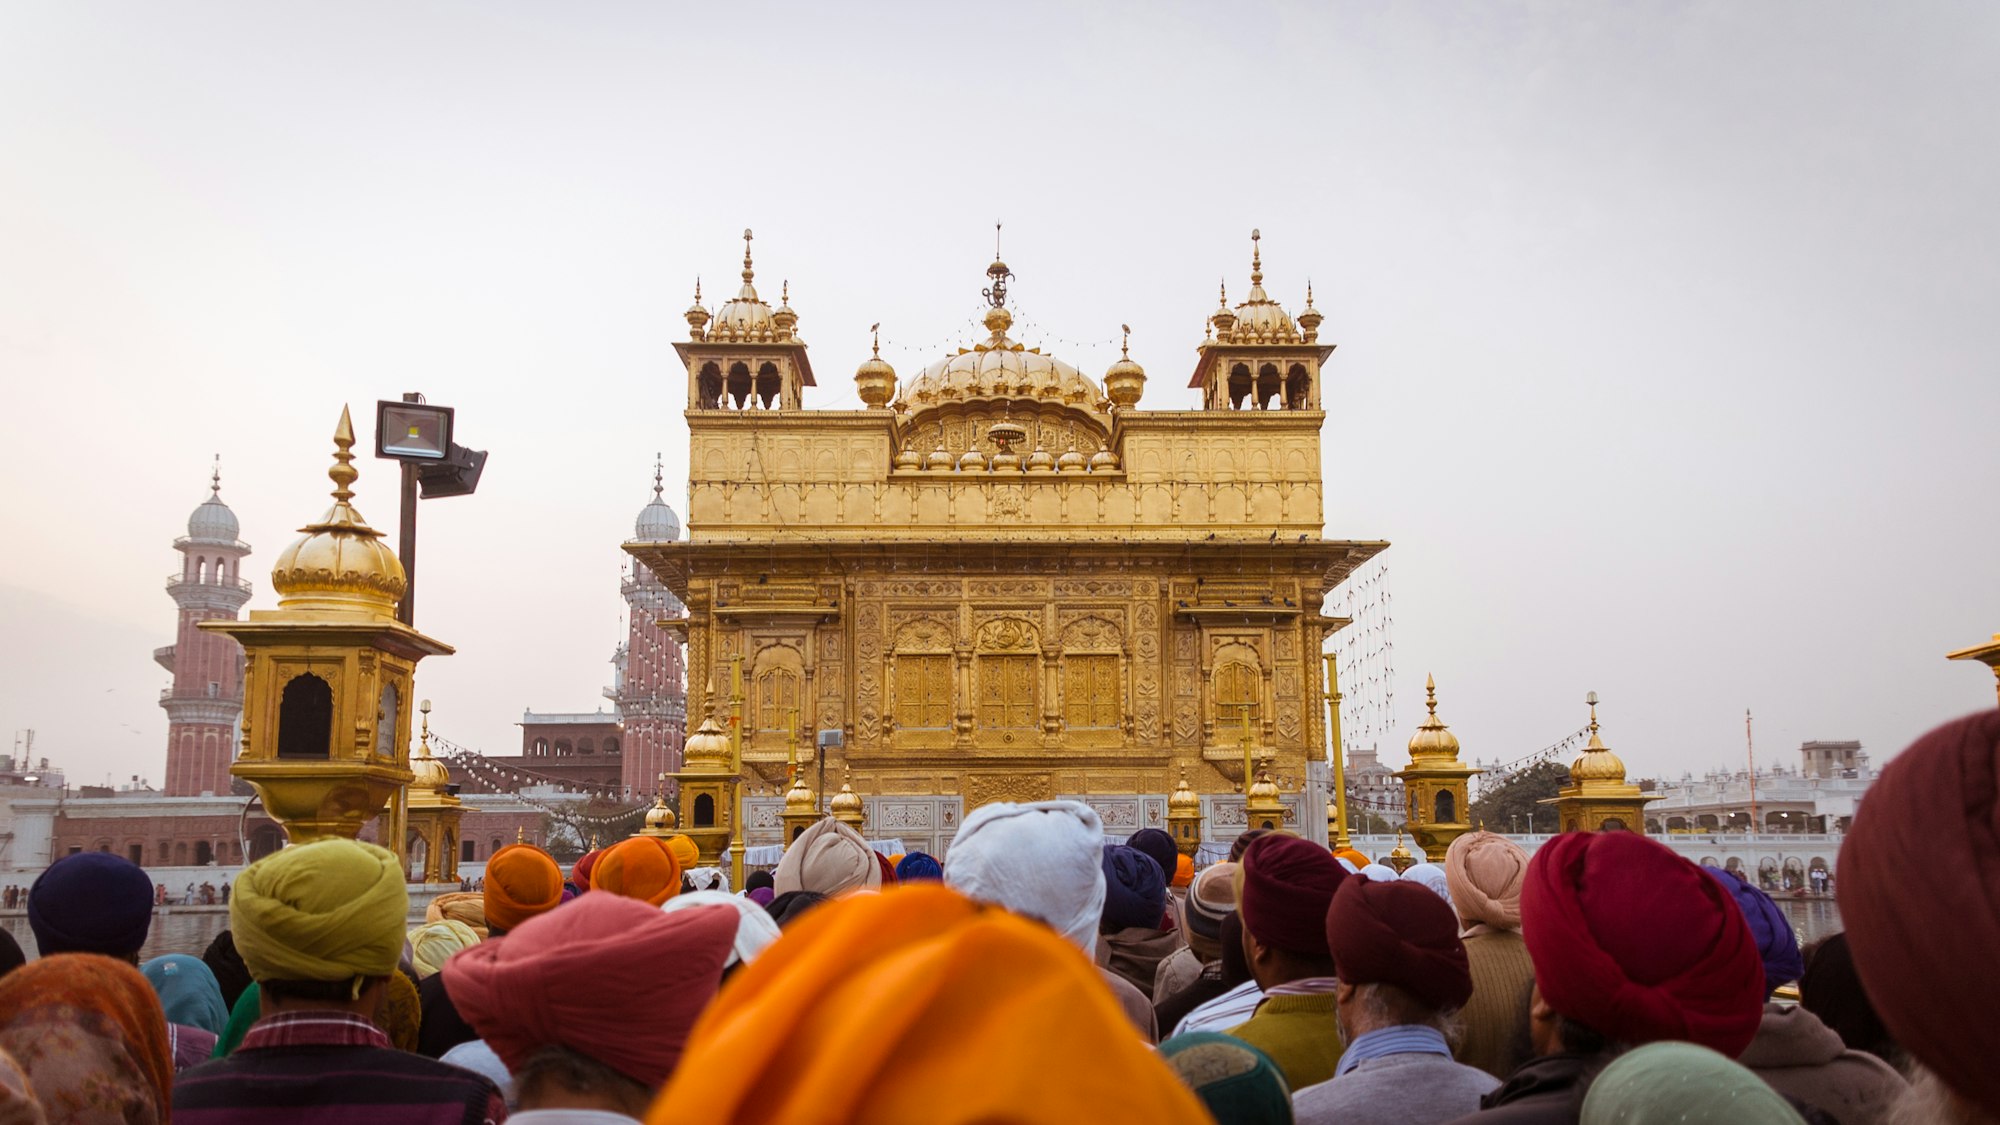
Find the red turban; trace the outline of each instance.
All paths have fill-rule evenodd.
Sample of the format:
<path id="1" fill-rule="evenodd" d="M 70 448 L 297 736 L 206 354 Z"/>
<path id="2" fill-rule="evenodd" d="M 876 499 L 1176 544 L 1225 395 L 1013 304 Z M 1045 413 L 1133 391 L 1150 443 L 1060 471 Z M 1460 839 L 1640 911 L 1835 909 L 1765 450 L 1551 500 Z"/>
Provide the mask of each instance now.
<path id="1" fill-rule="evenodd" d="M 1402 989 L 1436 1011 L 1462 1009 L 1473 991 L 1467 955 L 1458 933 L 1458 919 L 1449 905 L 1432 891 L 1414 882 L 1375 882 L 1359 875 L 1347 877 L 1336 893 L 1323 923 L 1339 980 L 1349 984 L 1384 983 Z"/>
<path id="2" fill-rule="evenodd" d="M 591 889 L 591 873 L 594 866 L 603 854 L 603 849 L 588 852 L 577 860 L 572 868 L 571 881 L 580 893 Z"/>
<path id="3" fill-rule="evenodd" d="M 592 894 L 530 920 L 508 935 L 469 948 L 448 961 L 442 975 L 453 1005 L 513 1071 L 518 1072 L 533 1053 L 546 1046 L 562 1046 L 599 1061 L 649 1088 L 659 1088 L 673 1072 L 697 1017 L 716 993 L 740 923 L 737 911 L 723 905 L 666 912 L 615 894 Z"/>
<path id="4" fill-rule="evenodd" d="M 1335 893 L 1347 874 L 1327 849 L 1297 836 L 1273 833 L 1255 839 L 1241 856 L 1242 886 L 1239 908 L 1241 923 L 1262 946 L 1313 956 L 1328 957 L 1326 915 Z"/>
<path id="5" fill-rule="evenodd" d="M 486 869 L 483 896 L 484 915 L 489 928 L 502 931 L 512 930 L 530 918 L 552 909 L 560 903 L 563 888 L 560 868 L 548 853 L 531 844 L 514 844 L 502 848 L 489 858 Z"/>
<path id="6" fill-rule="evenodd" d="M 2000 1071 L 1991 1063 L 1997 1041 L 1992 1017 L 2000 998 L 2000 980 L 1981 971 L 2000 944 L 2000 711 L 1989 710 L 1931 730 L 1892 761 L 1870 788 L 1838 857 L 1837 896 L 1854 962 L 1867 994 L 1897 1041 L 1956 1092 L 1992 1114 L 2000 1114 Z"/>
<path id="7" fill-rule="evenodd" d="M 897 882 L 895 867 L 886 855 L 876 852 L 875 857 L 881 876 L 881 886 L 886 887 L 893 885 Z"/>
<path id="8" fill-rule="evenodd" d="M 643 901 L 657 907 L 681 891 L 681 867 L 669 843 L 659 838 L 639 836 L 627 839 L 603 851 L 591 871 L 591 890 L 606 891 Z"/>
<path id="9" fill-rule="evenodd" d="M 1742 913 L 1728 892 L 1693 864 L 1660 844 L 1630 831 L 1599 833 L 1571 832 L 1542 845 L 1530 862 L 1521 894 L 1522 931 L 1543 1000 L 1555 1011 L 1614 1040 L 1636 1045 L 1657 1040 L 1685 1040 L 1708 1046 L 1734 1059 L 1756 1034 L 1765 1000 L 1760 954 Z"/>

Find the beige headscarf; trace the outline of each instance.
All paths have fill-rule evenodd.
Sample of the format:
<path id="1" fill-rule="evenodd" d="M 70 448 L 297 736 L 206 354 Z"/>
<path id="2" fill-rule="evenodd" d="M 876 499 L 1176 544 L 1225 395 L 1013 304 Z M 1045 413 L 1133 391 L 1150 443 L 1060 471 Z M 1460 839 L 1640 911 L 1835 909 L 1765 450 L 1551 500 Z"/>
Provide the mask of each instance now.
<path id="1" fill-rule="evenodd" d="M 1444 865 L 1450 900 L 1465 927 L 1483 924 L 1499 929 L 1518 931 L 1521 927 L 1520 903 L 1522 883 L 1529 861 L 1528 853 L 1502 835 L 1482 830 L 1461 836 L 1450 845 Z"/>
<path id="2" fill-rule="evenodd" d="M 779 895 L 802 890 L 833 896 L 858 888 L 877 888 L 881 881 L 880 866 L 865 839 L 853 829 L 833 818 L 824 818 L 805 829 L 786 849 L 773 875 L 775 893 Z"/>
<path id="3" fill-rule="evenodd" d="M 459 892 L 453 891 L 440 895 L 431 901 L 426 908 L 426 923 L 433 923 L 446 920 L 456 921 L 467 926 L 483 941 L 490 935 L 485 910 L 485 896 L 483 892 Z"/>
<path id="4" fill-rule="evenodd" d="M 420 980 L 438 972 L 452 955 L 481 941 L 480 936 L 463 922 L 447 919 L 410 929 L 407 936 L 412 963 Z"/>

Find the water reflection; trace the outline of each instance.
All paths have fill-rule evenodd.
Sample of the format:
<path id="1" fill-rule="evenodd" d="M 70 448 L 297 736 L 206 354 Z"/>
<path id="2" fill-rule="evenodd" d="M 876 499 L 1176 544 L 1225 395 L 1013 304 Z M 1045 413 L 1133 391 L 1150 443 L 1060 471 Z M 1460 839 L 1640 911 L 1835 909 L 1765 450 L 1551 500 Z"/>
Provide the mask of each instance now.
<path id="1" fill-rule="evenodd" d="M 1808 944 L 1844 930 L 1836 901 L 1831 898 L 1818 899 L 1783 899 L 1779 904 L 1786 914 L 1802 944 Z"/>

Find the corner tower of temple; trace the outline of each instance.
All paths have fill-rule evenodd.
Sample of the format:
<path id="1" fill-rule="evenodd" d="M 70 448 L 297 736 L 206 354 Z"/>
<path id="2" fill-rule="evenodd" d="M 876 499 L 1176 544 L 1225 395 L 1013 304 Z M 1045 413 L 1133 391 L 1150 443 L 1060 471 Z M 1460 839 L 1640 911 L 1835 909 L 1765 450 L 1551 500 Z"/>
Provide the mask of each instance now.
<path id="1" fill-rule="evenodd" d="M 184 557 L 179 571 L 167 579 L 167 590 L 179 610 L 175 644 L 155 650 L 155 660 L 173 676 L 173 683 L 159 701 L 169 717 L 165 794 L 172 797 L 227 793 L 243 703 L 243 651 L 232 637 L 198 629 L 204 620 L 236 620 L 249 599 L 252 587 L 239 574 L 240 561 L 252 551 L 239 537 L 238 519 L 220 497 L 219 464 L 212 474 L 210 495 L 190 515 L 186 536 L 175 540 L 174 547 Z"/>
<path id="2" fill-rule="evenodd" d="M 680 638 L 659 623 L 683 617 L 685 607 L 649 568 L 634 561 L 620 586 L 628 608 L 628 637 L 620 652 L 618 681 L 611 694 L 624 723 L 620 781 L 631 796 L 641 797 L 658 792 L 658 775 L 680 770 L 685 721 L 685 673 Z M 633 542 L 660 543 L 680 540 L 680 519 L 663 498 L 662 466 L 656 462 L 652 500 L 637 515 Z"/>
<path id="3" fill-rule="evenodd" d="M 1198 409 L 1141 409 L 1147 375 L 1128 345 L 1098 374 L 1028 344 L 1007 299 L 1015 275 L 999 257 L 985 268 L 985 334 L 903 378 L 878 354 L 856 358 L 857 410 L 810 410 L 799 397 L 813 383 L 795 313 L 757 300 L 746 253 L 743 291 L 717 310 L 688 309 L 691 338 L 675 345 L 685 371 L 690 449 L 687 538 L 627 545 L 686 607 L 688 723 L 730 725 L 740 669 L 749 843 L 778 843 L 791 758 L 822 801 L 846 779 L 866 803 L 870 833 L 937 853 L 969 810 L 991 801 L 1075 797 L 1096 807 L 1113 837 L 1166 823 L 1181 772 L 1200 801 L 1206 839 L 1227 842 L 1245 827 L 1245 782 L 1267 773 L 1279 790 L 1288 827 L 1306 830 L 1305 766 L 1327 755 L 1319 657 L 1326 637 L 1347 622 L 1322 612 L 1326 593 L 1387 544 L 1324 537 L 1321 366 L 1334 349 L 1317 341 L 1321 315 L 1310 306 L 1295 318 L 1264 291 L 1260 243 L 1254 241 L 1249 299 L 1210 317 L 1190 385 L 1202 391 Z M 812 761 L 815 732 L 840 732 L 826 762 Z"/>

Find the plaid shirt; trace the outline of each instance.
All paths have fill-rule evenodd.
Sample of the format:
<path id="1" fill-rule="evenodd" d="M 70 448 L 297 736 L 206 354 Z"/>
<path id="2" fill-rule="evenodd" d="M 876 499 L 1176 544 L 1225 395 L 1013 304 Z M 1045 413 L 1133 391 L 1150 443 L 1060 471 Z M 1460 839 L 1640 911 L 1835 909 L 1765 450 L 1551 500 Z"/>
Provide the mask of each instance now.
<path id="1" fill-rule="evenodd" d="M 507 1110 L 497 1089 L 481 1075 L 393 1048 L 385 1035 L 371 1022 L 337 1010 L 282 1013 L 260 1021 L 249 1032 L 234 1055 L 182 1072 L 174 1086 L 173 1113 L 179 1125 L 248 1125 L 281 1117 L 289 1125 L 484 1125 L 505 1120 Z"/>

